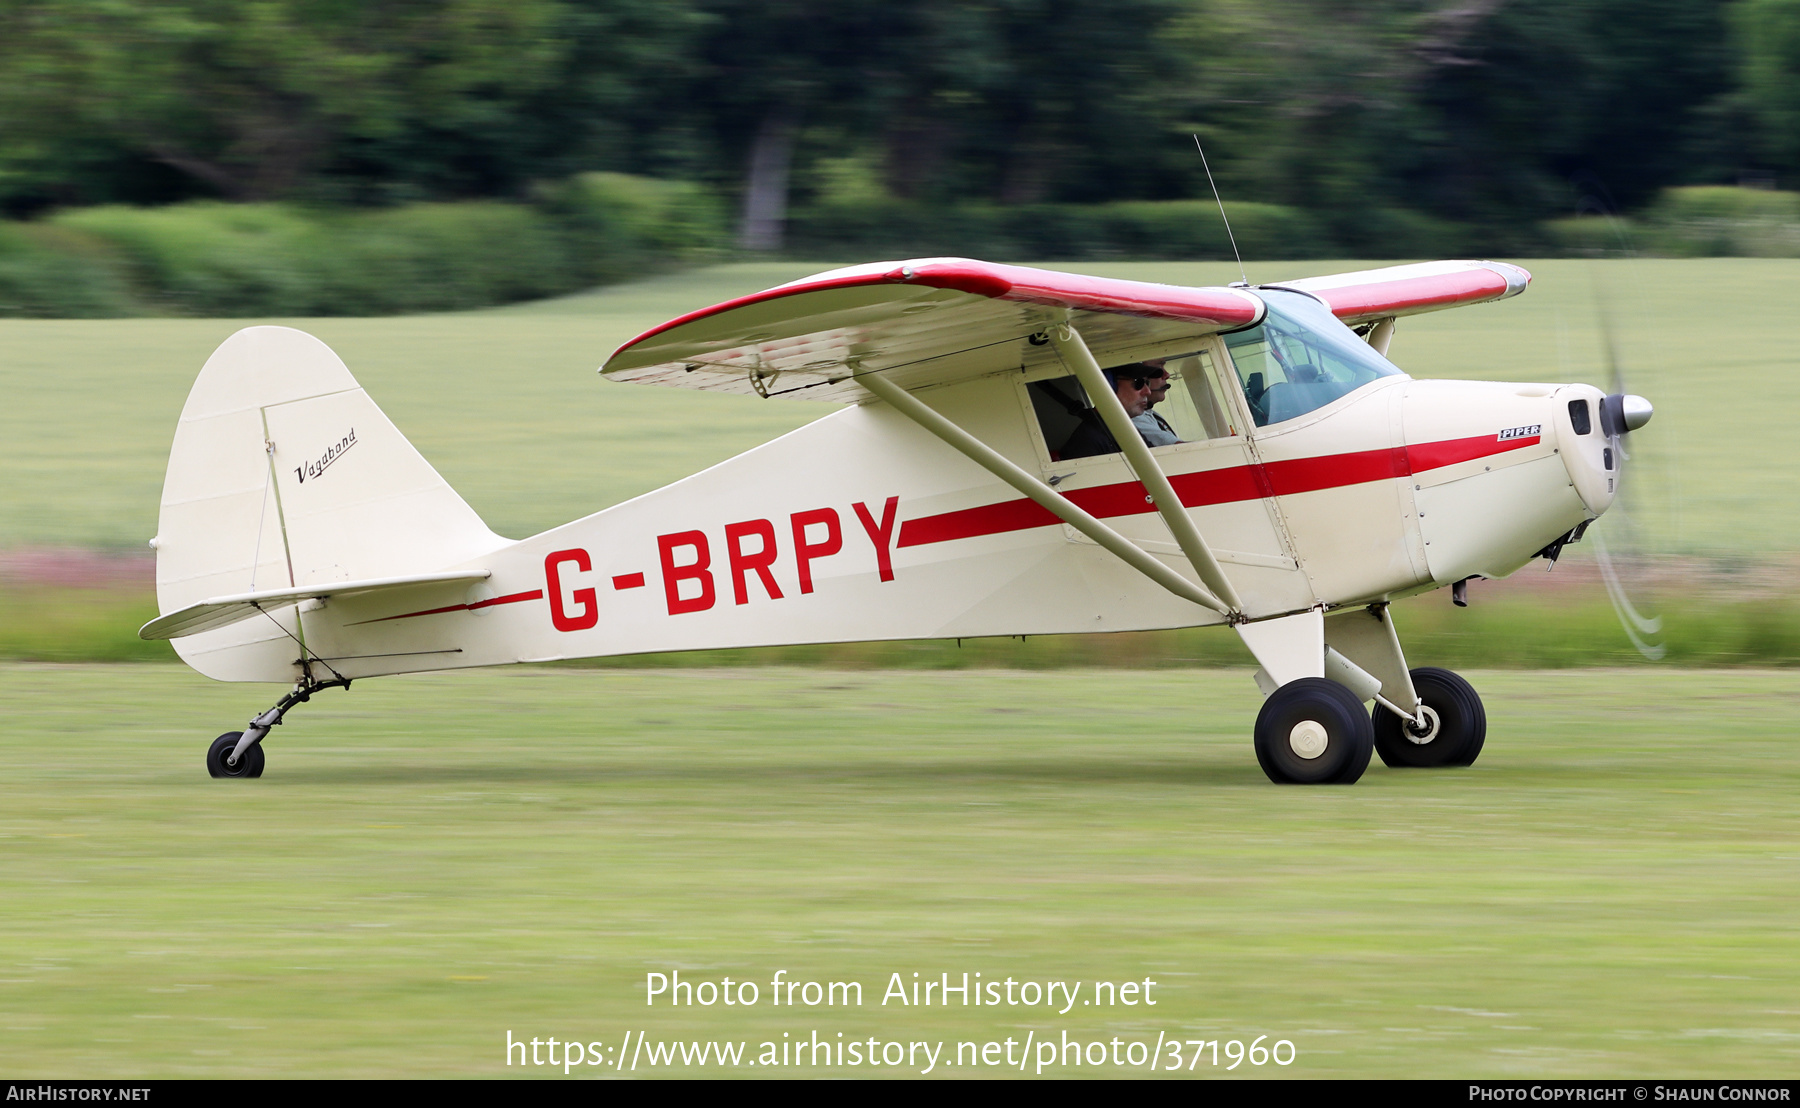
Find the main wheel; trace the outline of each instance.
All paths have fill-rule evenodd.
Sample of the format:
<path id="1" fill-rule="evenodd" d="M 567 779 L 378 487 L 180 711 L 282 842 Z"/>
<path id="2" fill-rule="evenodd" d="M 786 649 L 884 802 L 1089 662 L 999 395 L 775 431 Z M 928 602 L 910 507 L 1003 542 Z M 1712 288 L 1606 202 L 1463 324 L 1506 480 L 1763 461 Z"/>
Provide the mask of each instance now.
<path id="1" fill-rule="evenodd" d="M 264 771 L 265 757 L 260 741 L 247 749 L 235 765 L 229 765 L 225 762 L 242 736 L 241 730 L 223 734 L 213 741 L 207 753 L 206 763 L 209 774 L 214 778 L 259 778 Z"/>
<path id="2" fill-rule="evenodd" d="M 1477 693 L 1465 679 L 1450 671 L 1432 666 L 1411 670 L 1413 684 L 1423 702 L 1423 727 L 1417 729 L 1379 703 L 1371 712 L 1375 747 L 1383 762 L 1390 767 L 1422 767 L 1467 766 L 1474 762 L 1484 745 L 1486 729 L 1485 709 Z"/>
<path id="3" fill-rule="evenodd" d="M 1344 686 L 1323 678 L 1303 678 L 1282 686 L 1266 699 L 1255 725 L 1255 747 L 1258 761 L 1270 780 L 1278 784 L 1350 784 L 1359 779 L 1367 766 L 1373 745 L 1371 722 L 1354 693 Z"/>

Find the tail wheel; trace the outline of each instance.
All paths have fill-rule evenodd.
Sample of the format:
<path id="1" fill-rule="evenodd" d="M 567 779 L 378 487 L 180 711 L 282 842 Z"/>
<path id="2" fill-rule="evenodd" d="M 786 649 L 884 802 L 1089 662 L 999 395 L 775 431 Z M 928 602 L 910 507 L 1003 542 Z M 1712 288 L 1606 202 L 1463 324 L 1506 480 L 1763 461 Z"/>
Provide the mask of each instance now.
<path id="1" fill-rule="evenodd" d="M 1388 767 L 1424 767 L 1467 766 L 1474 762 L 1484 746 L 1486 730 L 1485 710 L 1480 698 L 1469 682 L 1453 672 L 1441 668 L 1427 667 L 1410 671 L 1413 684 L 1423 703 L 1420 726 L 1415 726 L 1378 703 L 1371 713 L 1375 748 Z"/>
<path id="2" fill-rule="evenodd" d="M 1303 678 L 1282 686 L 1266 699 L 1255 725 L 1255 748 L 1258 760 L 1270 780 L 1278 784 L 1351 784 L 1360 778 L 1368 763 L 1374 742 L 1370 718 L 1353 692 L 1336 682 L 1321 678 Z"/>
<path id="3" fill-rule="evenodd" d="M 246 750 L 235 765 L 229 765 L 226 761 L 243 735 L 240 730 L 223 734 L 213 741 L 207 753 L 206 762 L 209 775 L 214 778 L 259 778 L 264 771 L 265 758 L 261 743 L 254 744 Z"/>

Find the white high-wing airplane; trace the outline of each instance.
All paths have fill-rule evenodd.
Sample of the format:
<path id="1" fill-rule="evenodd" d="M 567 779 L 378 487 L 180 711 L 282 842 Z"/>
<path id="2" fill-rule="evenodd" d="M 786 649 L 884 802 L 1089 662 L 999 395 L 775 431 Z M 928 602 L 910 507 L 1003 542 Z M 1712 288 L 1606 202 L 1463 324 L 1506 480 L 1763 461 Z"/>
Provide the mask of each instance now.
<path id="1" fill-rule="evenodd" d="M 1385 358 L 1397 317 L 1517 295 L 1531 278 L 1499 262 L 1434 262 L 1257 287 L 1185 288 L 945 258 L 839 269 L 695 312 L 654 329 L 616 350 L 601 372 L 618 381 L 840 403 L 843 410 L 667 487 L 519 542 L 494 534 L 386 418 L 329 348 L 300 331 L 263 325 L 233 334 L 202 368 L 176 428 L 155 546 L 160 615 L 139 634 L 169 640 L 189 666 L 218 680 L 295 682 L 277 705 L 212 743 L 206 761 L 213 776 L 260 777 L 268 730 L 313 692 L 384 674 L 644 652 L 845 641 L 1107 632 L 1229 623 L 1260 663 L 1255 753 L 1274 782 L 1354 783 L 1376 749 L 1389 766 L 1469 765 L 1485 741 L 1485 709 L 1467 681 L 1441 668 L 1408 669 L 1387 610 L 1392 599 L 1510 573 L 1536 557 L 1554 558 L 1613 502 L 1624 435 L 1650 419 L 1648 402 L 1582 385 L 1413 381 Z M 1151 447 L 1132 420 L 1165 371 L 1173 385 L 1154 411 L 1181 441 Z"/>

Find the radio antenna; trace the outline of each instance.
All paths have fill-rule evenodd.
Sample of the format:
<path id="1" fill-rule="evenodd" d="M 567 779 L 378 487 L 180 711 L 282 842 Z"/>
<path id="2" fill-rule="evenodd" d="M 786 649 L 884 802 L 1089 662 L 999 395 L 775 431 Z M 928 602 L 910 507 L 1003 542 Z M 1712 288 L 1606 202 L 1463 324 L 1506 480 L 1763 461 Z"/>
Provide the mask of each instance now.
<path id="1" fill-rule="evenodd" d="M 1247 274 L 1225 211 L 1202 146 L 1198 134 L 1194 132 L 1193 137 L 1201 157 L 1208 180 L 1213 192 L 1234 253 L 1234 257 L 1238 262 L 1243 285 L 1248 286 Z"/>

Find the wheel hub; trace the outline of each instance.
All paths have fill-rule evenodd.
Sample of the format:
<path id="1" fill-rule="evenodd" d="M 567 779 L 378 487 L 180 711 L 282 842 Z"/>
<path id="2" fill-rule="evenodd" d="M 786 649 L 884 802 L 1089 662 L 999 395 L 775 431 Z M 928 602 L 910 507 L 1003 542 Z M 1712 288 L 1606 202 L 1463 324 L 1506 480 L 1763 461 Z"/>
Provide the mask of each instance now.
<path id="1" fill-rule="evenodd" d="M 1294 754 L 1304 759 L 1311 760 L 1320 757 L 1325 751 L 1329 743 L 1328 732 L 1324 726 L 1314 720 L 1303 720 L 1292 728 L 1288 737 L 1289 745 Z"/>
<path id="2" fill-rule="evenodd" d="M 1419 709 L 1417 727 L 1412 723 L 1405 723 L 1402 729 L 1403 733 L 1410 742 L 1419 745 L 1427 745 L 1437 738 L 1441 728 L 1441 721 L 1437 713 L 1430 706 L 1422 704 Z"/>

